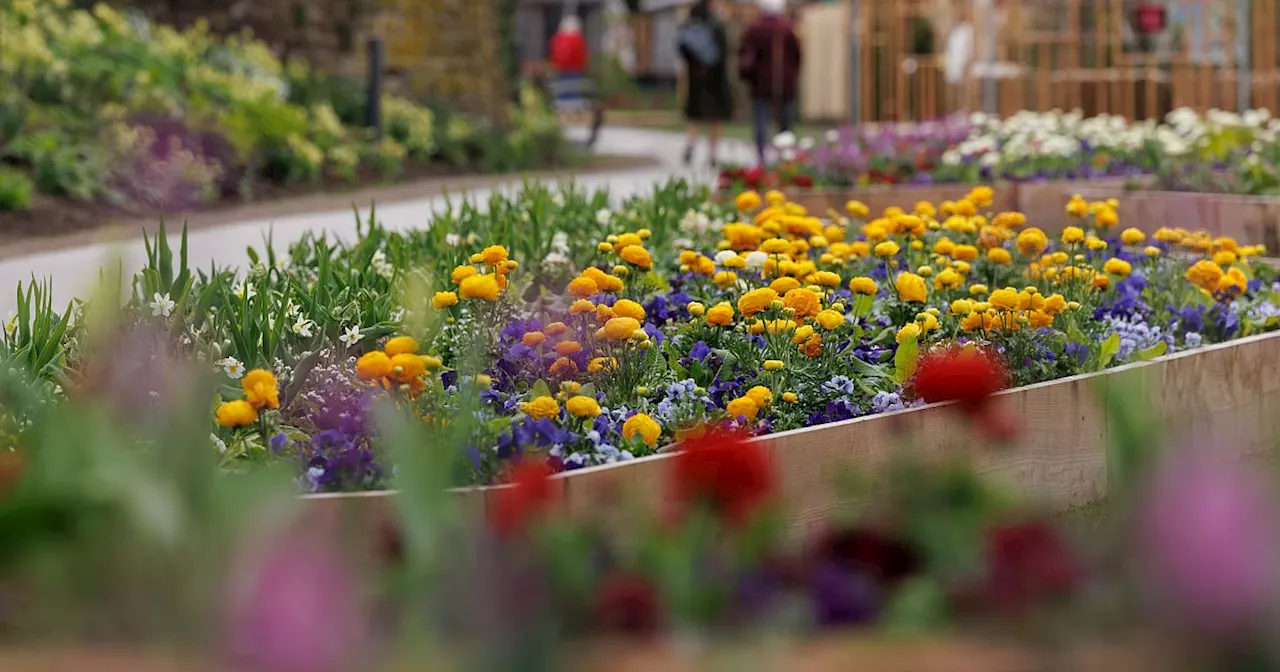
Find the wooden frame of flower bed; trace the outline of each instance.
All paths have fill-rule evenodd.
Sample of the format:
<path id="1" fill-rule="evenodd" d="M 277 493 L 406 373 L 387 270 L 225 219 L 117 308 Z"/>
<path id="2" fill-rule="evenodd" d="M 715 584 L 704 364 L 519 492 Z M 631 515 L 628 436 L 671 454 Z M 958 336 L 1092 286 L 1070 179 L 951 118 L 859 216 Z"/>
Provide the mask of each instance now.
<path id="1" fill-rule="evenodd" d="M 1065 211 L 1065 205 L 1073 194 L 1094 191 L 1105 194 L 1104 198 L 1124 194 L 1125 178 L 1098 178 L 1100 179 L 1012 183 L 1001 184 L 994 187 L 994 201 L 988 209 L 995 212 L 1018 211 L 1026 215 L 1030 225 L 1039 227 L 1049 232 L 1057 232 L 1070 223 Z M 936 205 L 945 200 L 954 200 L 965 196 L 973 186 L 954 184 L 920 185 L 915 184 L 836 189 L 822 188 L 802 190 L 786 190 L 788 198 L 817 216 L 824 216 L 830 209 L 843 214 L 845 203 L 855 199 L 866 204 L 874 216 L 893 206 L 909 209 L 918 201 L 927 201 Z"/>
<path id="2" fill-rule="evenodd" d="M 862 503 L 842 498 L 835 479 L 842 469 L 855 468 L 860 475 L 876 478 L 905 450 L 933 463 L 959 460 L 1029 499 L 1060 510 L 1102 499 L 1108 492 L 1107 444 L 1111 425 L 1098 393 L 1109 385 L 1131 385 L 1135 404 L 1150 404 L 1173 436 L 1200 436 L 1223 442 L 1218 448 L 1237 456 L 1270 450 L 1280 422 L 1280 364 L 1280 331 L 1254 336 L 1088 374 L 1007 390 L 993 399 L 1020 432 L 1012 445 L 996 446 L 944 403 L 789 431 L 758 438 L 774 459 L 788 536 L 801 538 L 836 515 Z M 666 474 L 668 455 L 657 455 L 615 465 L 577 470 L 557 477 L 563 488 L 559 506 L 571 517 L 598 516 L 620 500 L 653 512 L 661 509 L 667 497 Z M 386 516 L 389 492 L 316 496 L 310 498 L 317 508 L 379 518 Z M 458 489 L 463 508 L 471 515 L 482 516 L 497 487 Z"/>
<path id="3" fill-rule="evenodd" d="M 1206 231 L 1215 236 L 1229 236 L 1244 244 L 1264 244 L 1270 252 L 1280 248 L 1280 197 L 1245 196 L 1211 193 L 1152 191 L 1126 189 L 1123 184 L 1084 187 L 1078 192 L 1087 199 L 1117 198 L 1120 202 L 1118 213 L 1122 227 L 1134 226 L 1150 234 L 1160 227 L 1170 227 Z"/>

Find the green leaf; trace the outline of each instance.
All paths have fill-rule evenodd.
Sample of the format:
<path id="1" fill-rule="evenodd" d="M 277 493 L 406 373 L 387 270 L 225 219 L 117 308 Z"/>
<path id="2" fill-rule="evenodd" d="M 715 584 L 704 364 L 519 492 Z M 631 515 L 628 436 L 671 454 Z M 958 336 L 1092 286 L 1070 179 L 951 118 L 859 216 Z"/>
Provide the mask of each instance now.
<path id="1" fill-rule="evenodd" d="M 1102 345 L 1099 353 L 1098 370 L 1104 369 L 1110 364 L 1114 357 L 1119 352 L 1120 346 L 1120 337 L 1118 333 L 1113 333 Z"/>
<path id="2" fill-rule="evenodd" d="M 894 358 L 895 370 L 895 380 L 900 384 L 905 383 L 914 373 L 917 366 L 919 345 L 917 337 L 911 337 L 899 345 Z"/>
<path id="3" fill-rule="evenodd" d="M 1163 355 L 1167 352 L 1168 346 L 1166 341 L 1161 340 L 1153 346 L 1143 350 L 1138 353 L 1138 356 L 1141 361 L 1147 361 Z"/>
<path id="4" fill-rule="evenodd" d="M 545 381 L 540 379 L 532 385 L 530 392 L 530 398 L 536 398 L 542 396 L 552 396 L 551 390 Z"/>
<path id="5" fill-rule="evenodd" d="M 887 605 L 883 618 L 884 626 L 889 634 L 900 636 L 918 635 L 934 629 L 943 624 L 946 613 L 946 600 L 942 589 L 935 578 L 925 576 L 913 579 L 905 583 L 895 592 L 893 597 Z"/>
<path id="6" fill-rule="evenodd" d="M 870 295 L 859 295 L 857 299 L 854 300 L 850 308 L 850 312 L 855 315 L 862 315 L 869 311 L 874 303 L 874 297 Z"/>
<path id="7" fill-rule="evenodd" d="M 578 394 L 585 396 L 591 397 L 595 397 L 597 393 L 595 388 L 594 383 L 585 383 L 579 390 Z"/>

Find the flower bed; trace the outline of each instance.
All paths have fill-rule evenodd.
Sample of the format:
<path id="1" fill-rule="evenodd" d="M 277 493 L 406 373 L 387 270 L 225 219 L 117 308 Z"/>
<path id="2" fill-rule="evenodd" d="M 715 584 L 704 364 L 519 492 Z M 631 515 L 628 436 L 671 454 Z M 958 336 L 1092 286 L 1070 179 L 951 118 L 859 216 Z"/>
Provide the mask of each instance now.
<path id="1" fill-rule="evenodd" d="M 13 1 L 0 6 L 0 76 L 7 82 L 0 103 L 0 123 L 6 146 L 0 157 L 0 217 L 8 230 L 21 229 L 37 234 L 53 229 L 90 225 L 113 212 L 140 214 L 185 212 L 307 185 L 377 182 L 432 173 L 431 167 L 477 166 L 484 169 L 516 169 L 562 158 L 560 133 L 554 115 L 532 90 L 526 91 L 509 133 L 500 133 L 467 118 L 388 94 L 382 101 L 383 135 L 376 137 L 365 127 L 365 83 L 324 76 L 295 61 L 283 64 L 264 43 L 242 36 L 221 39 L 200 25 L 181 31 L 101 4 L 91 10 L 74 8 L 67 0 Z"/>
<path id="2" fill-rule="evenodd" d="M 1117 184 L 1106 187 L 1095 186 L 1078 189 L 1076 193 L 1087 199 L 1102 199 L 1115 198 L 1120 201 L 1117 211 L 1122 220 L 1140 228 L 1149 233 L 1154 233 L 1160 226 L 1206 231 L 1216 236 L 1227 236 L 1256 241 L 1270 250 L 1280 249 L 1280 197 L 1150 190 L 1131 190 Z"/>

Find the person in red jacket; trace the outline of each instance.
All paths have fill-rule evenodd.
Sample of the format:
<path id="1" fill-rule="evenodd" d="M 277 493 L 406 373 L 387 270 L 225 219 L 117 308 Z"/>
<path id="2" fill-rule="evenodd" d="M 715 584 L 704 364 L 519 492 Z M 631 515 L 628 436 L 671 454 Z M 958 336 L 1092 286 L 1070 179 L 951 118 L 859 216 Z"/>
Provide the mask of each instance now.
<path id="1" fill-rule="evenodd" d="M 585 107 L 587 103 L 587 90 L 588 46 L 582 33 L 581 20 L 575 15 L 569 14 L 564 16 L 557 31 L 552 37 L 549 47 L 549 60 L 556 73 L 554 89 L 555 101 L 559 109 Z"/>
<path id="2" fill-rule="evenodd" d="M 785 17 L 786 0 L 759 0 L 760 16 L 746 30 L 741 39 L 738 56 L 739 74 L 750 90 L 757 148 L 760 162 L 764 163 L 768 139 L 767 132 L 771 118 L 777 121 L 779 132 L 789 131 L 795 118 L 796 99 L 801 62 L 801 47 L 797 36 L 789 20 Z"/>

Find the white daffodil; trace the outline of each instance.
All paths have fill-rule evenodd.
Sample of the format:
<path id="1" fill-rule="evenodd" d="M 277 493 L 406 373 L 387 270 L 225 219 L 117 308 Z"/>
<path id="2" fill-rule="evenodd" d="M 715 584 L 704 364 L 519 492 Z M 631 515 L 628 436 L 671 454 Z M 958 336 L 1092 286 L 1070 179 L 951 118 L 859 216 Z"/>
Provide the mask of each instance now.
<path id="1" fill-rule="evenodd" d="M 245 373 L 245 368 L 243 363 L 233 357 L 227 357 L 215 362 L 216 365 L 221 367 L 227 376 L 233 379 L 240 379 Z"/>
<path id="2" fill-rule="evenodd" d="M 244 299 L 251 299 L 256 295 L 256 291 L 252 286 L 242 282 L 237 282 L 232 288 L 232 292 L 237 298 Z"/>
<path id="3" fill-rule="evenodd" d="M 293 324 L 292 329 L 293 333 L 305 338 L 310 338 L 313 334 L 314 322 L 304 317 L 301 317 Z"/>
<path id="4" fill-rule="evenodd" d="M 211 442 L 219 454 L 223 454 L 227 451 L 227 447 L 226 443 L 217 436 L 213 434 L 210 435 Z"/>
<path id="5" fill-rule="evenodd" d="M 347 346 L 353 346 L 362 339 L 359 326 L 351 326 L 343 334 L 339 336 L 339 340 Z"/>
<path id="6" fill-rule="evenodd" d="M 459 234 L 455 233 L 449 233 L 445 235 L 444 242 L 448 245 L 452 247 L 456 247 L 462 244 L 462 238 Z"/>
<path id="7" fill-rule="evenodd" d="M 613 213 L 606 208 L 602 208 L 596 212 L 596 220 L 601 226 L 610 224 L 613 218 Z"/>
<path id="8" fill-rule="evenodd" d="M 168 293 L 163 294 L 157 293 L 154 294 L 152 302 L 149 305 L 152 311 L 152 316 L 170 317 L 176 305 Z"/>

